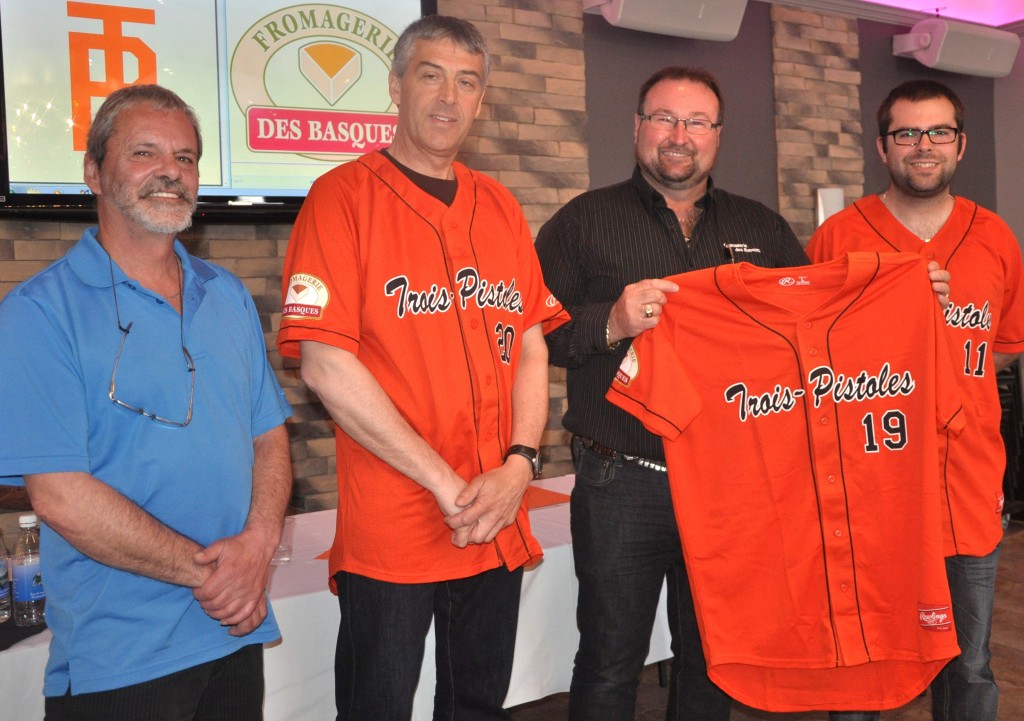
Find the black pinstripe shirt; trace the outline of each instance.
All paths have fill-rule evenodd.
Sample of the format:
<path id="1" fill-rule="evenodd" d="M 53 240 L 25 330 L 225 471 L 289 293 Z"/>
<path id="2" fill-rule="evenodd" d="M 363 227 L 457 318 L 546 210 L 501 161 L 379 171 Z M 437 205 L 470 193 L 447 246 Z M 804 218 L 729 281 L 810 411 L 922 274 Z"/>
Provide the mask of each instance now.
<path id="1" fill-rule="evenodd" d="M 569 311 L 573 320 L 547 336 L 551 363 L 567 368 L 568 409 L 562 423 L 571 432 L 622 452 L 656 460 L 665 459 L 660 438 L 648 432 L 636 418 L 604 400 L 606 392 L 629 344 L 623 342 L 615 352 L 607 350 L 605 329 L 610 310 L 626 285 L 648 278 L 659 278 L 734 261 L 768 267 L 805 266 L 809 260 L 785 219 L 762 204 L 715 188 L 709 177 L 707 194 L 697 204 L 703 212 L 687 245 L 678 222 L 662 196 L 645 181 L 637 167 L 629 181 L 582 194 L 565 205 L 541 229 L 535 242 L 547 286 Z"/>

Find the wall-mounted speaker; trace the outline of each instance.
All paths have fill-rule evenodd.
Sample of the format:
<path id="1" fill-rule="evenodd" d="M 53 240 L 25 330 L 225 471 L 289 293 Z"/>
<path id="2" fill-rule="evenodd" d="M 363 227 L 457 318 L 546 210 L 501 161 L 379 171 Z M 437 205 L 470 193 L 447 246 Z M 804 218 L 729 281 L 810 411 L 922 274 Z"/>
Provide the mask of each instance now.
<path id="1" fill-rule="evenodd" d="M 717 41 L 731 41 L 737 36 L 748 0 L 583 0 L 583 8 L 588 13 L 601 14 L 611 25 L 665 35 Z"/>
<path id="2" fill-rule="evenodd" d="M 913 57 L 926 67 L 958 73 L 988 77 L 1004 77 L 1011 71 L 1020 45 L 1020 37 L 1014 33 L 994 28 L 940 18 L 928 18 L 915 24 L 907 34 L 895 35 L 893 39 L 893 52 L 894 56 Z"/>

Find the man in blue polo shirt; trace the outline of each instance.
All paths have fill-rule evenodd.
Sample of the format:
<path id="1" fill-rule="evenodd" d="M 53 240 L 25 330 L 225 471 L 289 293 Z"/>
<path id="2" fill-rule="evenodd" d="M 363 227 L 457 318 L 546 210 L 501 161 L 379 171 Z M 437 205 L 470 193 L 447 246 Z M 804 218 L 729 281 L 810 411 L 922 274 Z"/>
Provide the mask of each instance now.
<path id="1" fill-rule="evenodd" d="M 287 434 L 283 424 L 289 408 L 267 362 L 262 330 L 251 298 L 237 277 L 188 254 L 174 235 L 189 226 L 196 202 L 201 141 L 195 113 L 175 93 L 153 85 L 126 87 L 110 95 L 92 122 L 84 164 L 86 182 L 96 196 L 99 222 L 62 259 L 11 291 L 0 305 L 0 409 L 0 477 L 25 484 L 42 524 L 42 573 L 47 594 L 46 620 L 53 634 L 44 687 L 47 719 L 258 719 L 262 717 L 262 644 L 280 637 L 265 594 L 269 562 L 278 541 L 291 484 Z"/>

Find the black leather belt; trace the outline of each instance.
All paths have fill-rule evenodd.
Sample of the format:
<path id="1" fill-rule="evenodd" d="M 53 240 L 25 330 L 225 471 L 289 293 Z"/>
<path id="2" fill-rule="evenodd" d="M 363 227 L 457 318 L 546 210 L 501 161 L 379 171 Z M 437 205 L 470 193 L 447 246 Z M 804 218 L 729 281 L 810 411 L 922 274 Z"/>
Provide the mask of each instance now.
<path id="1" fill-rule="evenodd" d="M 622 459 L 636 464 L 642 467 L 661 472 L 667 472 L 667 467 L 664 462 L 657 461 L 633 455 L 624 454 L 613 449 L 602 445 L 589 438 L 577 436 L 584 447 L 608 458 L 613 459 Z"/>

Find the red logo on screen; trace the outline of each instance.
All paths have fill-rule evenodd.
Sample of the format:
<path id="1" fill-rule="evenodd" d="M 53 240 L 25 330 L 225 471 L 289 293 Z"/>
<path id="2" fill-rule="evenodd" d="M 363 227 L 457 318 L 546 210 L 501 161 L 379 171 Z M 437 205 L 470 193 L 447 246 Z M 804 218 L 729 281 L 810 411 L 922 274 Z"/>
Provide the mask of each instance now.
<path id="1" fill-rule="evenodd" d="M 360 154 L 388 146 L 392 143 L 397 122 L 396 116 L 386 113 L 363 113 L 276 107 L 272 108 L 253 106 L 246 111 L 248 144 L 251 150 L 303 153 L 331 153 Z"/>

